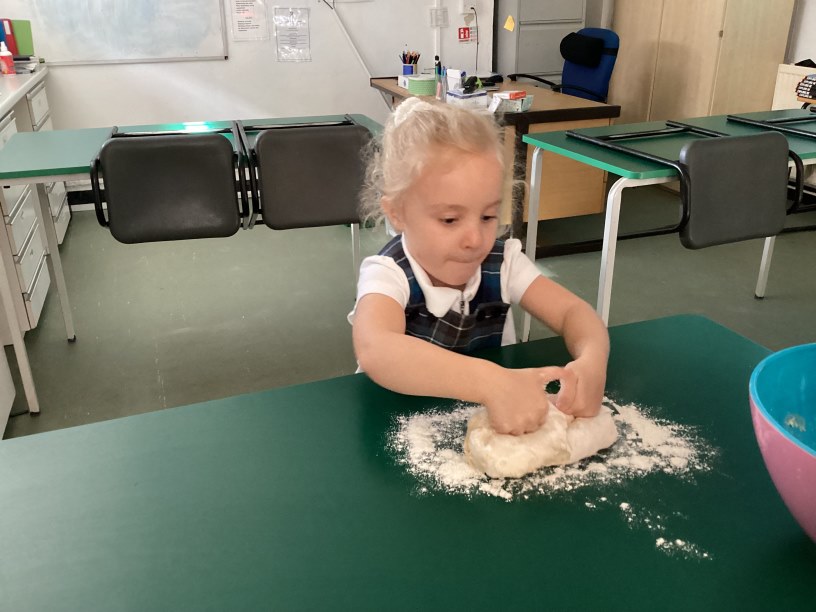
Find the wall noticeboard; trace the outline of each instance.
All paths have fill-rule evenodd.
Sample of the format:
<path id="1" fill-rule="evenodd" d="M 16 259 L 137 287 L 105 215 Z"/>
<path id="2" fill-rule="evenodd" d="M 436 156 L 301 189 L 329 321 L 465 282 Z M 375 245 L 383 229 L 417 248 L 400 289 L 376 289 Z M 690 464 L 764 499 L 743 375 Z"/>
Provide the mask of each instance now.
<path id="1" fill-rule="evenodd" d="M 222 0 L 3 0 L 4 16 L 15 19 L 29 19 L 32 24 L 33 41 L 36 53 L 50 64 L 134 63 L 164 61 L 217 59 L 227 59 L 227 45 Z"/>

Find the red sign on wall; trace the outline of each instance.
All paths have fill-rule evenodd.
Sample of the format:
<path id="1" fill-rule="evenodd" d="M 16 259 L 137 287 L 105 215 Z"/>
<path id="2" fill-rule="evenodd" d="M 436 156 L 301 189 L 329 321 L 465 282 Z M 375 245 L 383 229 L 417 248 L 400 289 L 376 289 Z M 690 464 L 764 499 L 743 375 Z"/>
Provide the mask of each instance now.
<path id="1" fill-rule="evenodd" d="M 458 27 L 458 41 L 470 41 L 471 37 L 470 27 Z"/>

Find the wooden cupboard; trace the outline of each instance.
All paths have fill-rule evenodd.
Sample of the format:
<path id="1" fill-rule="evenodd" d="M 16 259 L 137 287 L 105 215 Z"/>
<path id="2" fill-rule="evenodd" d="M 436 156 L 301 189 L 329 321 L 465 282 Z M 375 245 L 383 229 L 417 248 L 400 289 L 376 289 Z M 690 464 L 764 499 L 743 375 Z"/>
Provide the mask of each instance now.
<path id="1" fill-rule="evenodd" d="M 621 43 L 617 62 L 610 86 L 609 103 L 622 106 L 618 124 L 771 109 L 777 68 L 784 58 L 795 0 L 621 0 L 615 0 L 612 28 L 619 34 Z"/>

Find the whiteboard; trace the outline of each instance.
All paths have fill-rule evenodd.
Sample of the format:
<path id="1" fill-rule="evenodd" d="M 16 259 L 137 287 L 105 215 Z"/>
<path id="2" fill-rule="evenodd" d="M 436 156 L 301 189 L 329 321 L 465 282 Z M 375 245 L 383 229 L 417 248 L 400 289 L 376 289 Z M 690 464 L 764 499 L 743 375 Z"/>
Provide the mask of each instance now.
<path id="1" fill-rule="evenodd" d="M 4 13 L 13 19 L 31 19 L 33 40 L 36 53 L 50 64 L 130 63 L 158 61 L 227 59 L 227 47 L 222 0 L 3 0 Z"/>

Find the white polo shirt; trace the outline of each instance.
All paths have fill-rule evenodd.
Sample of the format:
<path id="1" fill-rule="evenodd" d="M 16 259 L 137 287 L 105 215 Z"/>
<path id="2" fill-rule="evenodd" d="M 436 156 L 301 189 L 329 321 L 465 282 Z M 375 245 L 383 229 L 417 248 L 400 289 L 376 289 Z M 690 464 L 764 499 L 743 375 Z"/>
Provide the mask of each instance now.
<path id="1" fill-rule="evenodd" d="M 395 300 L 404 310 L 408 303 L 410 292 L 407 276 L 391 257 L 376 255 L 365 258 L 361 265 L 357 291 L 357 302 L 365 295 L 375 293 L 388 296 Z M 465 314 L 469 314 L 469 304 L 478 290 L 481 280 L 481 267 L 471 276 L 463 290 L 434 286 L 426 273 L 412 257 L 402 237 L 402 246 L 415 277 L 423 293 L 428 311 L 436 317 L 442 317 L 451 309 L 459 310 L 460 302 L 464 300 Z M 541 274 L 533 263 L 522 252 L 519 239 L 508 239 L 505 243 L 503 260 L 500 270 L 500 284 L 502 301 L 517 305 L 530 285 Z M 516 336 L 511 309 L 507 315 L 502 337 L 502 346 L 516 343 Z M 346 318 L 353 325 L 357 305 Z"/>

